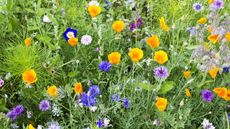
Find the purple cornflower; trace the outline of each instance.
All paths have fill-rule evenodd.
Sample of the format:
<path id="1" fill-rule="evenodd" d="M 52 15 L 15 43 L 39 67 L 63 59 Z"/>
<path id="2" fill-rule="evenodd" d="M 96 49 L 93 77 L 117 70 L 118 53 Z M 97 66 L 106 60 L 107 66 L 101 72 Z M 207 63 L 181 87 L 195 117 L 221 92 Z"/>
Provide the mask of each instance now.
<path id="1" fill-rule="evenodd" d="M 12 109 L 12 110 L 7 113 L 7 116 L 12 120 L 14 120 L 23 113 L 25 109 L 24 108 L 22 105 L 17 105 L 17 106 Z"/>
<path id="2" fill-rule="evenodd" d="M 42 100 L 39 105 L 39 109 L 42 111 L 45 111 L 50 110 L 51 106 L 50 108 L 50 102 L 47 100 Z"/>
<path id="3" fill-rule="evenodd" d="M 4 84 L 4 80 L 0 79 L 0 89 Z"/>
<path id="4" fill-rule="evenodd" d="M 118 94 L 114 94 L 113 96 L 112 94 L 111 100 L 112 98 L 112 102 L 117 101 L 119 102 L 121 100 L 119 95 Z"/>
<path id="5" fill-rule="evenodd" d="M 193 5 L 193 9 L 197 12 L 199 12 L 203 10 L 203 8 L 202 4 L 198 3 L 194 3 Z"/>
<path id="6" fill-rule="evenodd" d="M 127 109 L 128 109 L 130 104 L 128 98 L 124 98 L 123 102 L 123 106 Z"/>
<path id="7" fill-rule="evenodd" d="M 111 68 L 111 64 L 110 63 L 106 61 L 102 61 L 99 65 L 99 69 L 102 71 L 107 72 L 109 72 Z"/>
<path id="8" fill-rule="evenodd" d="M 162 66 L 161 66 L 159 67 L 158 67 L 154 69 L 154 73 L 155 77 L 161 79 L 165 79 L 169 76 L 168 69 L 166 67 Z"/>
<path id="9" fill-rule="evenodd" d="M 130 25 L 130 30 L 133 31 L 136 29 L 136 24 L 133 22 L 131 22 Z"/>
<path id="10" fill-rule="evenodd" d="M 213 100 L 214 96 L 212 92 L 212 91 L 205 89 L 206 90 L 202 90 L 201 94 L 202 98 L 203 101 L 210 102 Z"/>
<path id="11" fill-rule="evenodd" d="M 98 128 L 102 128 L 104 125 L 104 123 L 102 119 L 99 119 L 96 123 Z"/>
<path id="12" fill-rule="evenodd" d="M 136 25 L 138 28 L 141 24 L 142 26 L 142 20 L 140 16 L 137 20 Z"/>
<path id="13" fill-rule="evenodd" d="M 212 4 L 210 6 L 212 10 L 218 9 L 222 9 L 224 6 L 224 1 L 222 0 L 214 0 Z"/>
<path id="14" fill-rule="evenodd" d="M 88 95 L 95 97 L 100 94 L 100 90 L 99 86 L 95 85 L 93 85 L 89 87 L 88 91 Z"/>

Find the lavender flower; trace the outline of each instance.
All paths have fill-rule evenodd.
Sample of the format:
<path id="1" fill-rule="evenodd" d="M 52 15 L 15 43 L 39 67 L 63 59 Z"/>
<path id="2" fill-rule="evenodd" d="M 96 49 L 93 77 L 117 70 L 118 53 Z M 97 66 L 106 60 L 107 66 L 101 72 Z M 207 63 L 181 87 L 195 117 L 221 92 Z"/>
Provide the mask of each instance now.
<path id="1" fill-rule="evenodd" d="M 210 102 L 213 100 L 214 96 L 212 92 L 212 91 L 205 89 L 204 91 L 203 89 L 201 93 L 203 101 Z"/>
<path id="2" fill-rule="evenodd" d="M 61 129 L 61 127 L 59 123 L 57 122 L 49 122 L 51 123 L 47 123 L 49 124 L 48 129 Z"/>
<path id="3" fill-rule="evenodd" d="M 222 9 L 224 6 L 224 1 L 222 0 L 214 0 L 212 4 L 210 6 L 211 10 L 213 10 Z"/>
<path id="4" fill-rule="evenodd" d="M 137 24 L 136 22 L 137 27 L 141 26 L 142 24 L 142 20 L 140 16 L 137 20 Z"/>
<path id="5" fill-rule="evenodd" d="M 154 73 L 155 77 L 161 79 L 165 79 L 169 76 L 168 69 L 166 67 L 162 66 L 161 66 L 159 67 L 158 67 L 154 69 Z"/>
<path id="6" fill-rule="evenodd" d="M 193 5 L 193 9 L 197 12 L 199 12 L 203 10 L 203 8 L 202 4 L 198 3 L 194 3 Z"/>
<path id="7" fill-rule="evenodd" d="M 106 61 L 102 61 L 99 65 L 99 69 L 102 71 L 109 72 L 111 68 L 111 64 L 110 63 Z"/>
<path id="8" fill-rule="evenodd" d="M 50 102 L 47 100 L 42 100 L 39 105 L 39 109 L 42 111 L 45 111 L 50 110 L 51 106 L 50 107 Z"/>
<path id="9" fill-rule="evenodd" d="M 130 25 L 130 31 L 132 31 L 132 32 L 137 28 L 135 23 L 133 22 L 131 22 Z"/>
<path id="10" fill-rule="evenodd" d="M 124 98 L 123 102 L 123 106 L 127 109 L 129 108 L 130 103 L 128 99 L 129 98 Z"/>
<path id="11" fill-rule="evenodd" d="M 214 129 L 216 128 L 212 125 L 213 124 L 208 121 L 210 120 L 204 119 L 202 123 L 203 129 Z"/>
<path id="12" fill-rule="evenodd" d="M 4 84 L 4 80 L 0 79 L 0 89 Z"/>

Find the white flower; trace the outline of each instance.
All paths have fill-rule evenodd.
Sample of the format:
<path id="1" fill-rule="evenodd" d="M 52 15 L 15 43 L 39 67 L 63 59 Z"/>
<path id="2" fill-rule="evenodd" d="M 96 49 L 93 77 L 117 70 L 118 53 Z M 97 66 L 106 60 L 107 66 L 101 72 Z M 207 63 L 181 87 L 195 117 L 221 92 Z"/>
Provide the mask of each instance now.
<path id="1" fill-rule="evenodd" d="M 92 41 L 92 37 L 89 35 L 83 35 L 81 39 L 81 43 L 85 45 L 89 45 Z"/>
<path id="2" fill-rule="evenodd" d="M 94 5 L 99 6 L 99 3 L 95 0 L 93 0 L 89 2 L 88 5 L 89 6 L 90 6 Z"/>
<path id="3" fill-rule="evenodd" d="M 109 126 L 110 122 L 111 121 L 107 118 L 104 118 L 104 126 L 107 127 Z"/>
<path id="4" fill-rule="evenodd" d="M 47 123 L 49 124 L 48 129 L 61 129 L 61 125 L 60 127 L 59 123 L 55 122 L 49 122 L 51 123 Z"/>
<path id="5" fill-rule="evenodd" d="M 89 107 L 90 111 L 95 112 L 97 108 L 96 106 L 91 106 L 93 107 Z"/>
<path id="6" fill-rule="evenodd" d="M 42 125 L 38 125 L 37 128 L 38 129 L 42 129 Z"/>
<path id="7" fill-rule="evenodd" d="M 203 129 L 215 129 L 215 127 L 211 124 L 213 123 L 208 122 L 210 121 L 205 118 L 202 123 L 203 127 Z"/>
<path id="8" fill-rule="evenodd" d="M 43 18 L 43 22 L 48 23 L 52 22 L 51 21 L 47 15 L 44 15 Z"/>

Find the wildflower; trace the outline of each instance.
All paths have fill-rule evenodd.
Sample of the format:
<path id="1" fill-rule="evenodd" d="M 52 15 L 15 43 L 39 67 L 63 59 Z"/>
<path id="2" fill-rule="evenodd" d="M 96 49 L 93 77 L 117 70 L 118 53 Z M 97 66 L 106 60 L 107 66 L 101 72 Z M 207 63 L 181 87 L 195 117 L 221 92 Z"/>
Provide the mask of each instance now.
<path id="1" fill-rule="evenodd" d="M 2 79 L 0 79 L 0 89 L 4 84 L 4 80 Z"/>
<path id="2" fill-rule="evenodd" d="M 22 115 L 22 114 L 24 111 L 25 110 L 23 105 L 17 105 L 17 106 L 12 109 L 12 110 L 7 113 L 7 115 L 11 120 L 15 120 L 18 116 Z"/>
<path id="3" fill-rule="evenodd" d="M 76 38 L 77 36 L 77 30 L 71 28 L 67 28 L 65 32 L 63 34 L 64 37 L 67 42 L 69 42 L 67 41 L 71 38 Z"/>
<path id="4" fill-rule="evenodd" d="M 129 52 L 128 54 L 133 62 L 137 62 L 144 57 L 142 56 L 144 55 L 142 50 L 138 48 L 132 48 Z"/>
<path id="5" fill-rule="evenodd" d="M 72 46 L 76 46 L 78 43 L 78 38 L 72 37 L 74 38 L 69 38 L 68 43 Z"/>
<path id="6" fill-rule="evenodd" d="M 110 119 L 106 118 L 104 118 L 103 124 L 104 122 L 104 127 L 109 127 L 110 123 Z"/>
<path id="7" fill-rule="evenodd" d="M 199 24 L 204 24 L 208 21 L 207 20 L 205 17 L 203 17 L 201 18 L 197 21 Z"/>
<path id="8" fill-rule="evenodd" d="M 162 66 L 161 66 L 159 67 L 158 67 L 154 69 L 154 73 L 155 77 L 161 79 L 165 79 L 169 76 L 168 69 L 166 67 Z"/>
<path id="9" fill-rule="evenodd" d="M 131 22 L 130 25 L 130 30 L 133 32 L 137 27 L 135 23 L 133 22 Z"/>
<path id="10" fill-rule="evenodd" d="M 222 0 L 213 0 L 213 1 L 210 6 L 210 8 L 214 10 L 221 9 L 224 7 L 224 1 Z"/>
<path id="11" fill-rule="evenodd" d="M 95 0 L 93 0 L 89 2 L 88 5 L 89 6 L 94 6 L 92 5 L 99 6 L 99 3 Z"/>
<path id="12" fill-rule="evenodd" d="M 93 106 L 89 107 L 90 111 L 95 112 L 97 108 L 96 106 Z"/>
<path id="13" fill-rule="evenodd" d="M 229 90 L 228 88 L 227 93 L 224 99 L 227 101 L 230 101 L 230 88 Z"/>
<path id="14" fill-rule="evenodd" d="M 153 125 L 160 126 L 161 122 L 159 119 L 155 119 L 153 122 Z"/>
<path id="15" fill-rule="evenodd" d="M 223 73 L 228 73 L 229 71 L 229 67 L 224 67 L 223 69 Z"/>
<path id="16" fill-rule="evenodd" d="M 140 16 L 135 22 L 131 22 L 130 25 L 130 29 L 132 32 L 138 27 L 142 25 L 142 20 Z"/>
<path id="17" fill-rule="evenodd" d="M 46 111 L 50 110 L 51 106 L 50 108 L 50 102 L 47 100 L 42 100 L 39 105 L 39 109 L 42 111 Z"/>
<path id="18" fill-rule="evenodd" d="M 214 0 L 208 0 L 208 4 L 212 4 Z"/>
<path id="19" fill-rule="evenodd" d="M 110 63 L 106 61 L 102 61 L 99 65 L 99 69 L 102 71 L 109 72 L 111 68 L 111 64 Z"/>
<path id="20" fill-rule="evenodd" d="M 121 99 L 120 100 L 120 95 L 116 94 L 114 94 L 113 96 L 112 94 L 111 100 L 112 98 L 112 102 L 117 101 L 119 102 Z"/>
<path id="21" fill-rule="evenodd" d="M 190 35 L 195 36 L 197 32 L 197 31 L 196 27 L 190 27 L 187 29 L 190 33 Z"/>
<path id="22" fill-rule="evenodd" d="M 228 92 L 227 88 L 221 87 L 217 87 L 213 89 L 214 93 L 218 94 L 216 95 L 222 98 L 225 98 L 227 96 L 227 92 Z"/>
<path id="23" fill-rule="evenodd" d="M 31 38 L 26 38 L 24 41 L 24 42 L 27 47 L 31 45 Z"/>
<path id="24" fill-rule="evenodd" d="M 48 23 L 52 22 L 51 21 L 47 15 L 44 15 L 43 18 L 43 22 Z"/>
<path id="25" fill-rule="evenodd" d="M 124 98 L 123 102 L 123 106 L 127 109 L 129 108 L 130 104 L 129 100 L 127 99 L 129 98 Z"/>
<path id="26" fill-rule="evenodd" d="M 61 129 L 61 127 L 59 123 L 55 122 L 50 122 L 48 128 L 49 129 Z"/>
<path id="27" fill-rule="evenodd" d="M 208 39 L 208 40 L 213 42 L 214 43 L 220 42 L 219 41 L 219 35 L 217 34 L 213 34 L 209 36 Z"/>
<path id="28" fill-rule="evenodd" d="M 117 32 L 121 32 L 125 27 L 125 23 L 123 21 L 119 20 L 117 21 L 116 21 L 112 24 L 112 28 Z"/>
<path id="29" fill-rule="evenodd" d="M 51 85 L 53 86 L 48 87 L 47 92 L 50 96 L 55 97 L 57 97 L 58 93 L 58 89 L 55 85 Z"/>
<path id="30" fill-rule="evenodd" d="M 163 64 L 168 61 L 168 56 L 166 52 L 162 50 L 158 50 L 160 51 L 156 51 L 153 57 L 156 62 L 160 64 Z"/>
<path id="31" fill-rule="evenodd" d="M 157 97 L 157 102 L 155 104 L 159 111 L 164 111 L 166 109 L 167 105 L 167 99 L 161 97 Z"/>
<path id="32" fill-rule="evenodd" d="M 84 93 L 80 94 L 79 99 L 79 103 L 81 103 L 86 106 L 89 107 L 94 106 L 96 104 L 96 100 L 95 96 L 91 96 L 83 92 Z"/>
<path id="33" fill-rule="evenodd" d="M 79 82 L 78 82 L 74 84 L 74 90 L 76 94 L 81 94 L 83 92 L 83 88 L 81 83 Z"/>
<path id="34" fill-rule="evenodd" d="M 216 128 L 212 125 L 213 124 L 208 121 L 210 120 L 204 119 L 202 123 L 203 129 L 214 129 Z"/>
<path id="35" fill-rule="evenodd" d="M 31 124 L 29 124 L 27 129 L 37 129 Z"/>
<path id="36" fill-rule="evenodd" d="M 110 6 L 111 7 L 112 6 L 110 2 L 108 1 L 110 0 L 106 0 L 105 3 L 105 4 L 104 8 L 108 10 Z"/>
<path id="37" fill-rule="evenodd" d="M 26 70 L 26 71 L 22 73 L 22 79 L 25 83 L 30 84 L 32 84 L 36 82 L 37 81 L 37 77 L 36 73 L 34 69 L 28 69 L 30 70 Z"/>
<path id="38" fill-rule="evenodd" d="M 88 6 L 88 11 L 91 16 L 91 17 L 95 17 L 99 15 L 101 12 L 101 7 L 96 5 L 92 5 Z"/>
<path id="39" fill-rule="evenodd" d="M 96 122 L 98 128 L 102 128 L 104 125 L 103 121 L 104 120 L 100 119 Z"/>
<path id="40" fill-rule="evenodd" d="M 203 10 L 203 8 L 202 4 L 198 3 L 194 3 L 193 5 L 193 9 L 197 12 L 199 12 Z"/>
<path id="41" fill-rule="evenodd" d="M 152 48 L 156 48 L 159 47 L 160 43 L 159 39 L 157 35 L 152 35 L 152 36 L 147 38 L 146 41 L 148 45 Z"/>
<path id="42" fill-rule="evenodd" d="M 203 101 L 210 102 L 213 100 L 214 96 L 212 92 L 212 91 L 205 89 L 206 90 L 202 90 L 201 94 Z"/>
<path id="43" fill-rule="evenodd" d="M 119 64 L 120 62 L 121 54 L 118 52 L 113 52 L 108 55 L 108 59 L 111 64 Z"/>
<path id="44" fill-rule="evenodd" d="M 185 78 L 187 79 L 191 77 L 191 71 L 187 70 L 188 71 L 184 71 L 184 73 L 183 73 Z"/>
<path id="45" fill-rule="evenodd" d="M 187 97 L 191 97 L 191 94 L 189 89 L 187 87 L 185 90 L 185 93 Z"/>
<path id="46" fill-rule="evenodd" d="M 169 28 L 164 18 L 162 16 L 160 19 L 160 25 L 161 29 L 162 29 L 167 32 L 168 30 L 169 32 Z"/>
<path id="47" fill-rule="evenodd" d="M 89 95 L 94 97 L 100 94 L 100 90 L 99 86 L 95 85 L 93 85 L 89 87 L 88 91 L 88 95 Z"/>
<path id="48" fill-rule="evenodd" d="M 226 40 L 229 42 L 230 42 L 230 32 L 227 32 L 225 35 Z"/>
<path id="49" fill-rule="evenodd" d="M 91 44 L 92 40 L 92 37 L 89 35 L 83 35 L 81 39 L 81 43 L 84 45 L 87 45 Z"/>
<path id="50" fill-rule="evenodd" d="M 209 74 L 213 79 L 216 78 L 218 71 L 219 73 L 219 68 L 214 68 L 208 71 Z"/>

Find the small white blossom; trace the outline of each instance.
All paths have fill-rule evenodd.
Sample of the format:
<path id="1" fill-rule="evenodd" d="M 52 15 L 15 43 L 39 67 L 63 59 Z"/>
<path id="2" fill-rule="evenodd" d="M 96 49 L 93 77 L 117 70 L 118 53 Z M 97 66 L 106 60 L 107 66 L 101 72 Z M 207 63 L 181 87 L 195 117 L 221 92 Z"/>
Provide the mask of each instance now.
<path id="1" fill-rule="evenodd" d="M 43 18 L 43 22 L 48 23 L 52 22 L 51 21 L 47 15 L 44 15 Z"/>

